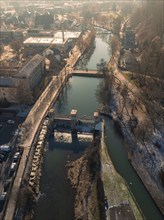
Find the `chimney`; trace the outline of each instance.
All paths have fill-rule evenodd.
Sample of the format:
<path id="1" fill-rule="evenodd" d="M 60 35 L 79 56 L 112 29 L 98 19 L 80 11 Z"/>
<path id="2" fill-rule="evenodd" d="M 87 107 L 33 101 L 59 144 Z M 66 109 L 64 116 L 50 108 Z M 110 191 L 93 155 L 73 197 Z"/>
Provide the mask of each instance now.
<path id="1" fill-rule="evenodd" d="M 64 23 L 62 21 L 62 38 L 64 44 Z"/>

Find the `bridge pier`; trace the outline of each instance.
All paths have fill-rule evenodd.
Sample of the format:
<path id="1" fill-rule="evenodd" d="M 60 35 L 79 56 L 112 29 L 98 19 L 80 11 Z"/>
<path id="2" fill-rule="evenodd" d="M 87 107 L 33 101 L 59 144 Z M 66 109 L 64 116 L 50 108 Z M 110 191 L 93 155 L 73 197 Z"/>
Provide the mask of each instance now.
<path id="1" fill-rule="evenodd" d="M 70 114 L 71 116 L 71 130 L 74 131 L 75 129 L 76 124 L 77 120 L 77 110 L 73 109 L 72 109 Z"/>

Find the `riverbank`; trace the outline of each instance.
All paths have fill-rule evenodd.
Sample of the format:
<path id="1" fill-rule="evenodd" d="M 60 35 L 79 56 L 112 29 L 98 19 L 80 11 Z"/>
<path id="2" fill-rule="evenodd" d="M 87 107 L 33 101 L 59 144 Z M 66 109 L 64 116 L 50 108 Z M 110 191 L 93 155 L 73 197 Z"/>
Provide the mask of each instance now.
<path id="1" fill-rule="evenodd" d="M 137 205 L 134 198 L 131 193 L 129 188 L 125 181 L 117 172 L 114 167 L 109 155 L 105 142 L 104 123 L 103 126 L 103 130 L 101 144 L 101 148 L 100 153 L 102 170 L 102 174 L 101 174 L 104 187 L 105 194 L 107 198 L 108 202 L 109 208 L 107 212 L 107 219 L 113 219 L 111 220 L 117 219 L 116 215 L 120 216 L 121 220 L 123 215 L 124 217 L 125 215 L 126 219 L 132 219 L 141 220 L 145 218 L 142 215 L 141 211 Z M 116 214 L 112 216 L 113 211 Z M 120 209 L 121 208 L 121 212 L 119 215 Z"/>
<path id="2" fill-rule="evenodd" d="M 155 138 L 157 131 L 153 133 L 149 132 L 150 137 L 152 138 L 151 141 L 145 141 L 144 143 L 139 139 L 142 135 L 140 131 L 140 136 L 135 135 L 136 133 L 134 132 L 138 125 L 142 124 L 148 118 L 148 114 L 143 103 L 139 98 L 140 91 L 132 84 L 127 80 L 118 68 L 117 62 L 119 55 L 119 49 L 111 59 L 109 63 L 109 69 L 113 72 L 115 79 L 112 90 L 112 97 L 107 107 L 104 108 L 104 112 L 115 120 L 119 125 L 119 129 L 124 138 L 127 147 L 126 148 L 131 163 L 143 183 L 162 213 L 164 213 L 164 207 L 163 203 L 164 199 L 163 188 L 158 174 L 160 165 L 162 162 L 162 154 L 160 154 L 159 149 L 155 148 L 153 144 L 153 135 L 155 140 Z M 127 90 L 127 96 L 125 98 L 123 93 L 125 86 Z M 147 125 L 147 131 L 149 128 L 149 122 Z"/>

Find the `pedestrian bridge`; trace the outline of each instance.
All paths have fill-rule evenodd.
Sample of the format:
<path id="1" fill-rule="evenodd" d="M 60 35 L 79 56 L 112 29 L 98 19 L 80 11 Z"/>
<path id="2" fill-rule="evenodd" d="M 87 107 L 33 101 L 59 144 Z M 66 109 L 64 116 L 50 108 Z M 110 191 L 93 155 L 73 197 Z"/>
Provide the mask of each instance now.
<path id="1" fill-rule="evenodd" d="M 103 78 L 104 77 L 102 72 L 101 72 L 97 70 L 87 70 L 89 69 L 81 70 L 77 69 L 79 70 L 74 69 L 76 70 L 72 70 L 72 72 L 70 74 L 73 76 L 79 76 L 92 77 Z"/>

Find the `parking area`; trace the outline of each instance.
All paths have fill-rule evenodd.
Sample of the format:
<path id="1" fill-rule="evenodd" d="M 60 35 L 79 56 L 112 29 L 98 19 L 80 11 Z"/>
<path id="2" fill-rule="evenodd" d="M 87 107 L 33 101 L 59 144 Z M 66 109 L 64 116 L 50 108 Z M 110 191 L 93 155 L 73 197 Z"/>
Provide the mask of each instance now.
<path id="1" fill-rule="evenodd" d="M 19 163 L 22 153 L 22 149 L 18 146 L 17 145 L 17 139 L 19 134 L 19 130 L 18 128 L 24 120 L 24 118 L 20 118 L 18 117 L 14 114 L 8 113 L 10 114 L 2 114 L 1 112 L 0 117 L 0 219 L 2 219 L 5 209 L 5 208 L 15 176 Z"/>
<path id="2" fill-rule="evenodd" d="M 9 142 L 10 142 L 18 128 L 18 127 L 24 120 L 24 118 L 20 117 L 18 117 L 14 114 L 5 114 L 1 113 L 0 116 L 0 145 L 5 144 Z"/>

